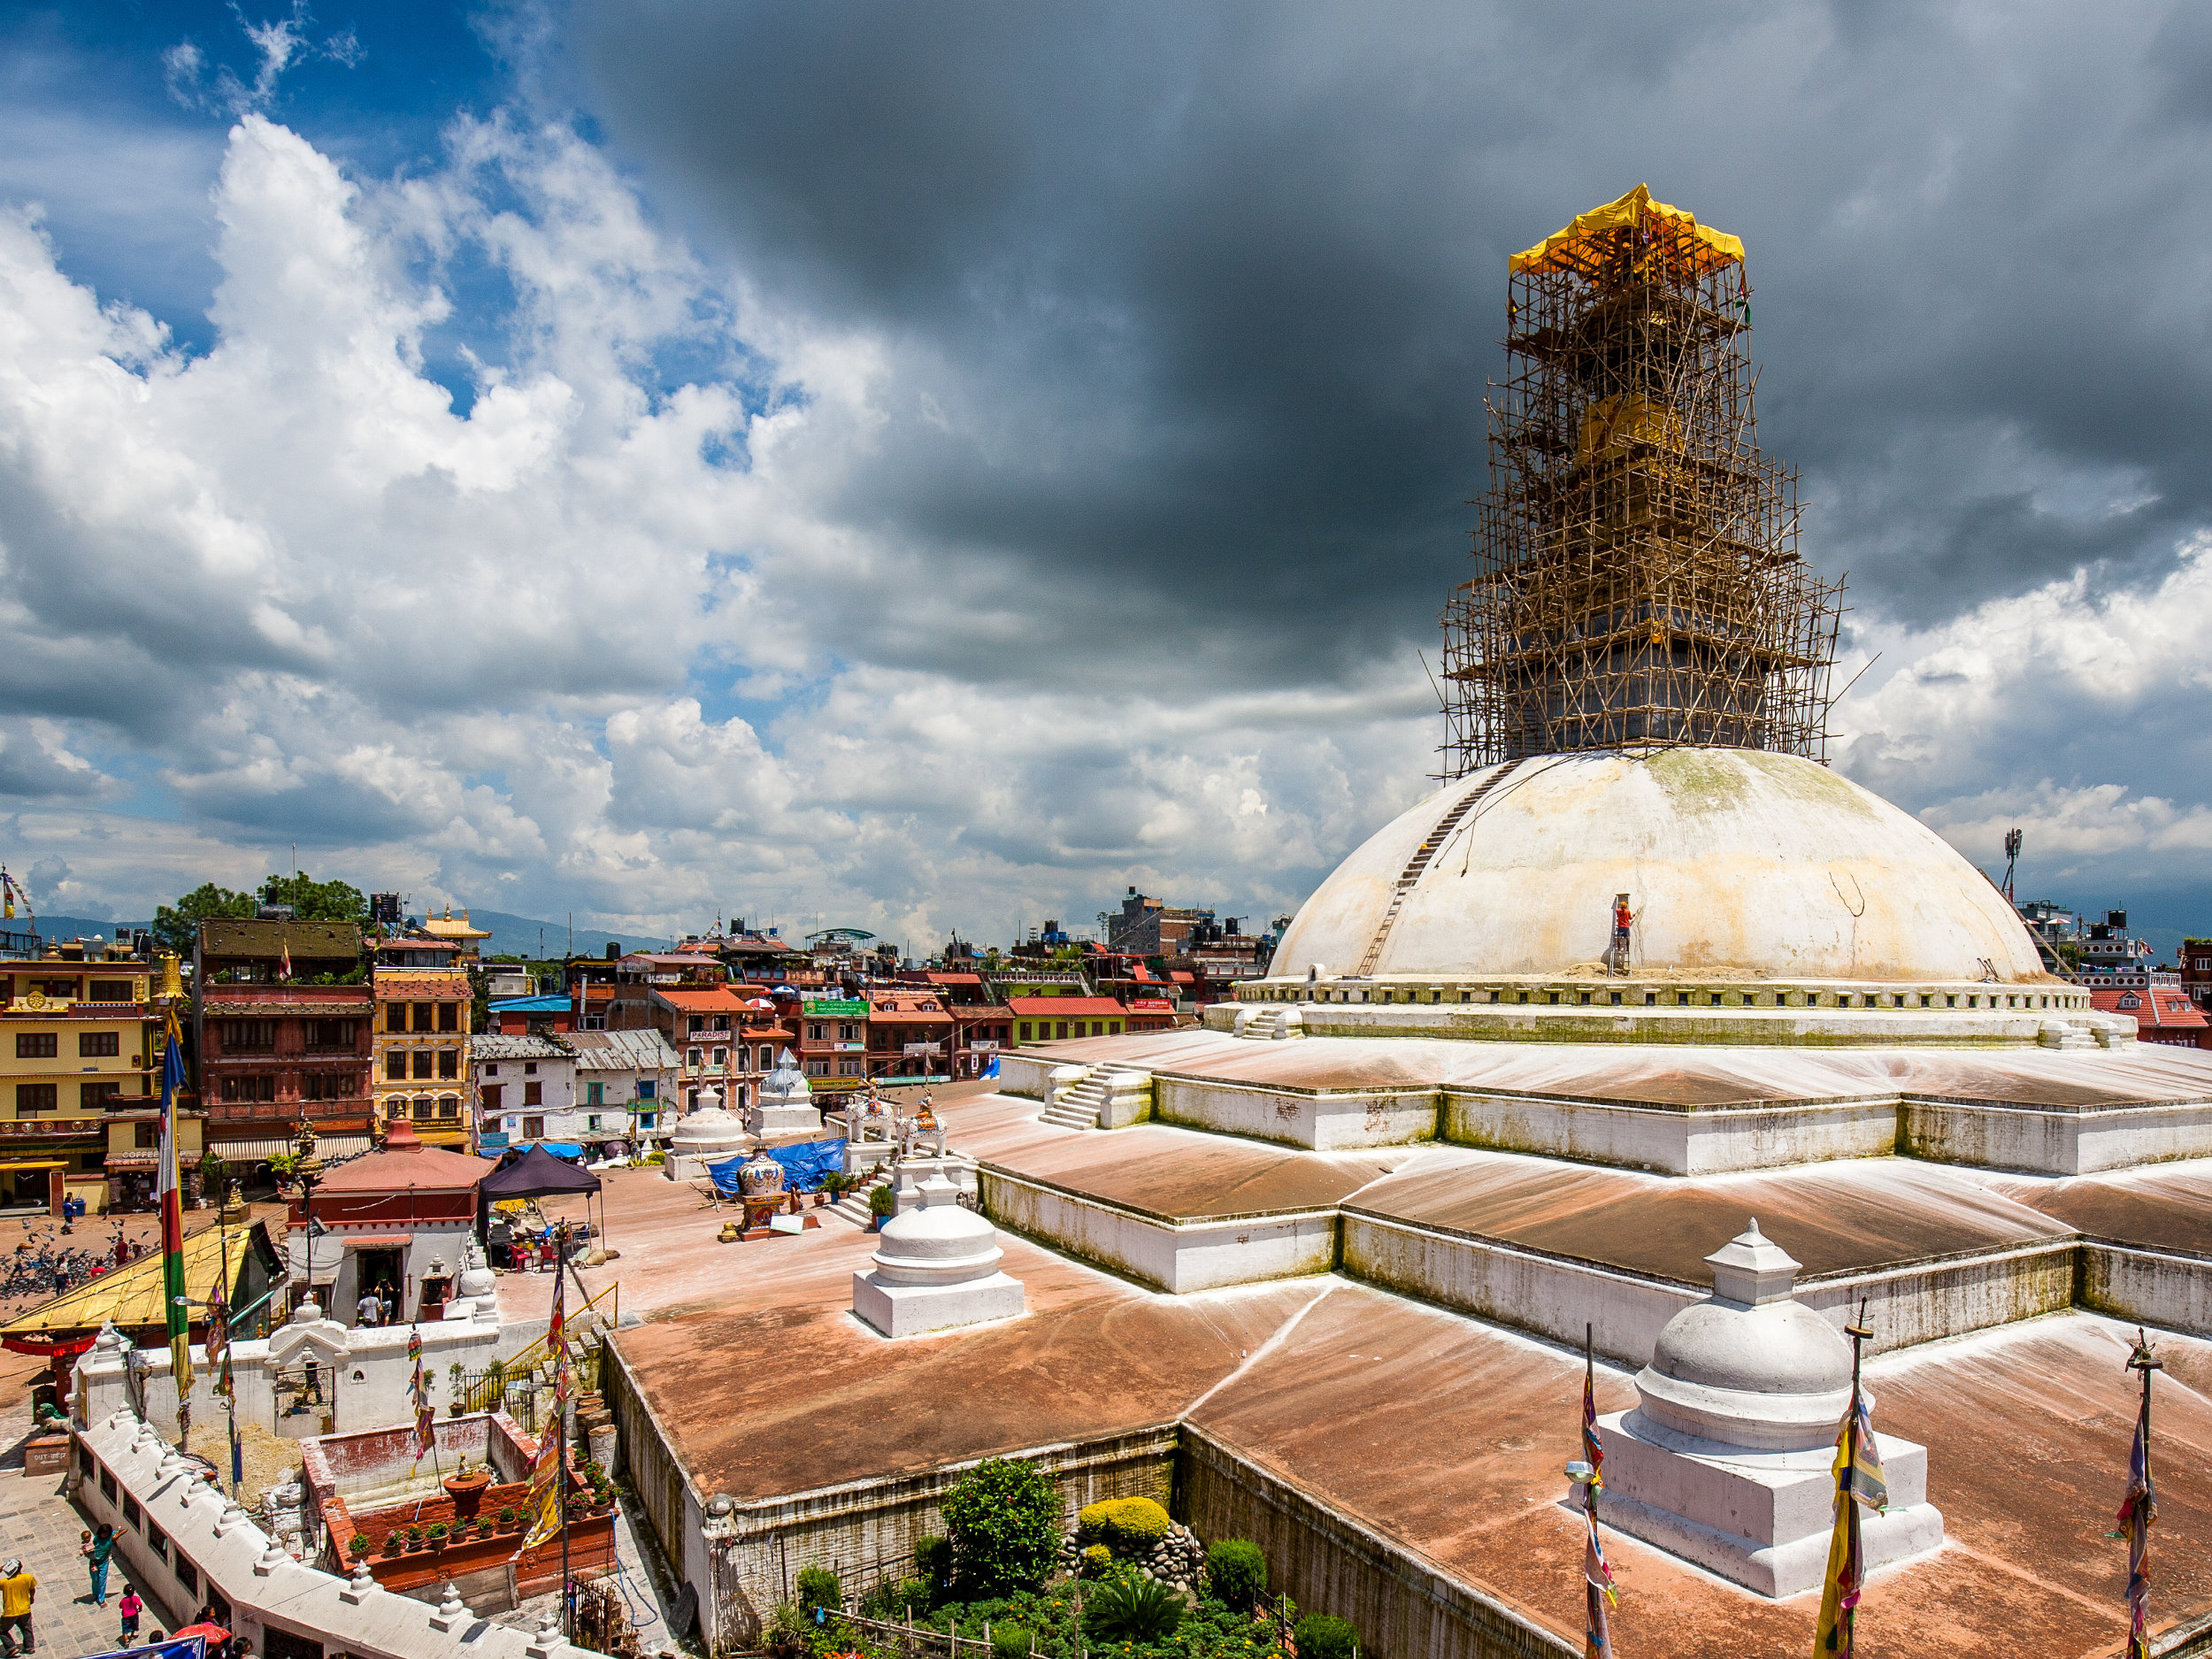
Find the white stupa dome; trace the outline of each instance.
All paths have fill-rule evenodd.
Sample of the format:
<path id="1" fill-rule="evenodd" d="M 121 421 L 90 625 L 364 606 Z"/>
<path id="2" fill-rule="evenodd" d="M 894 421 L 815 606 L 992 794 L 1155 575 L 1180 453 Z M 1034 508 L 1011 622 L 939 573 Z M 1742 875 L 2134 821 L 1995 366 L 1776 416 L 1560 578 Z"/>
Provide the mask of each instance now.
<path id="1" fill-rule="evenodd" d="M 1705 1261 L 1715 1270 L 1713 1294 L 1680 1310 L 1660 1332 L 1650 1363 L 1636 1379 L 1643 1418 L 1678 1433 L 1733 1446 L 1779 1452 L 1816 1450 L 1832 1444 L 1850 1398 L 1852 1356 L 1848 1343 L 1820 1313 L 1793 1300 L 1793 1281 L 1799 1263 L 1760 1233 L 1755 1218 L 1745 1232 Z"/>
<path id="2" fill-rule="evenodd" d="M 1270 984 L 1345 975 L 1457 979 L 1557 977 L 1601 960 L 1609 945 L 1615 895 L 1625 893 L 1635 916 L 1632 972 L 1641 979 L 1944 982 L 2054 986 L 2024 926 L 1991 882 L 1924 824 L 1824 766 L 1796 756 L 1739 749 L 1682 748 L 1546 755 L 1513 764 L 1422 858 L 1422 849 L 1458 803 L 1493 778 L 1490 771 L 1461 779 L 1395 819 L 1346 859 L 1302 908 L 1271 964 Z"/>
<path id="3" fill-rule="evenodd" d="M 1004 1252 L 997 1246 L 995 1226 L 982 1215 L 958 1204 L 956 1189 L 942 1174 L 935 1174 L 921 1185 L 922 1204 L 884 1224 L 873 1258 L 878 1283 L 888 1286 L 949 1286 L 987 1279 L 997 1272 Z"/>

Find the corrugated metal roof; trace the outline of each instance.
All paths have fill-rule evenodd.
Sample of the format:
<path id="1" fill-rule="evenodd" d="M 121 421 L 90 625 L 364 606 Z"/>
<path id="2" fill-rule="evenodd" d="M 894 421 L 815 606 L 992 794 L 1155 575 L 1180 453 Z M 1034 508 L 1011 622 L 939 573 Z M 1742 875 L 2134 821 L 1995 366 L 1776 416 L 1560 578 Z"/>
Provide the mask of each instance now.
<path id="1" fill-rule="evenodd" d="M 574 1048 L 579 1070 L 673 1070 L 680 1064 L 680 1057 L 656 1027 L 569 1034 L 564 1039 Z"/>
<path id="2" fill-rule="evenodd" d="M 200 926 L 199 949 L 204 956 L 225 957 L 232 956 L 278 958 L 287 949 L 296 962 L 301 959 L 358 958 L 361 948 L 360 929 L 351 924 L 250 919 L 204 920 Z"/>
<path id="3" fill-rule="evenodd" d="M 0 1326 L 0 1340 L 43 1337 L 96 1330 L 110 1319 L 121 1328 L 165 1325 L 164 1259 L 158 1252 L 152 1253 L 106 1273 Z M 251 1227 L 224 1228 L 211 1224 L 185 1236 L 183 1247 L 186 1292 L 197 1307 L 214 1284 L 219 1266 L 227 1294 L 235 1287 L 240 1268 L 251 1248 Z"/>
<path id="4" fill-rule="evenodd" d="M 494 1033 L 472 1037 L 470 1049 L 472 1060 L 496 1062 L 518 1059 L 568 1059 L 572 1052 L 558 1040 L 549 1036 Z"/>

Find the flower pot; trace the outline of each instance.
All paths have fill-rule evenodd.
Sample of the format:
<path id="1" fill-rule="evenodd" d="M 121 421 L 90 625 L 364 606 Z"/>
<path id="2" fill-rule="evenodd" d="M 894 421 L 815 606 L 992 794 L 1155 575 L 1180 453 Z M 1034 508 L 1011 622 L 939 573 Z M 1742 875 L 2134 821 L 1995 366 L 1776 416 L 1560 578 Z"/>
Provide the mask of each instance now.
<path id="1" fill-rule="evenodd" d="M 441 1484 L 452 1501 L 457 1521 L 474 1522 L 485 1494 L 491 1483 L 491 1472 L 487 1469 L 445 1479 Z"/>

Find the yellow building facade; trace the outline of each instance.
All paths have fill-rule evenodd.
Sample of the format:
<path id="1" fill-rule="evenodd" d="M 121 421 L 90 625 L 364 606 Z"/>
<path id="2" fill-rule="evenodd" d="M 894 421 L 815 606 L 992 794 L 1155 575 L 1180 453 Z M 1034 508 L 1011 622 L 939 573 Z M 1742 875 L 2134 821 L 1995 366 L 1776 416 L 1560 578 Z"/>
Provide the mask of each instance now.
<path id="1" fill-rule="evenodd" d="M 54 1185 L 72 1177 L 104 1171 L 109 1113 L 143 1106 L 158 1093 L 160 1024 L 150 1002 L 151 965 L 121 948 L 73 944 L 34 959 L 0 961 L 0 1204 L 43 1203 Z"/>
<path id="2" fill-rule="evenodd" d="M 466 1148 L 474 1115 L 469 1060 L 472 987 L 467 972 L 460 968 L 379 967 L 373 972 L 375 1013 L 373 1087 L 376 1120 L 386 1125 L 400 1116 L 409 1118 L 419 1138 L 433 1144 Z"/>

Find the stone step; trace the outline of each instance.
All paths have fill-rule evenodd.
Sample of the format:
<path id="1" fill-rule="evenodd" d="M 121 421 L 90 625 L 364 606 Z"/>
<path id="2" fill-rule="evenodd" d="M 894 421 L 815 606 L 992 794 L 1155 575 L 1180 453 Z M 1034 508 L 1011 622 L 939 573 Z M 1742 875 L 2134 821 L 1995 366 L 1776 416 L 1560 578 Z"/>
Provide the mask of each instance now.
<path id="1" fill-rule="evenodd" d="M 1099 1113 L 1096 1108 L 1079 1108 L 1067 1104 L 1067 1097 L 1064 1094 L 1058 1102 L 1041 1114 L 1040 1121 L 1059 1126 L 1077 1130 L 1094 1130 L 1097 1125 Z"/>

